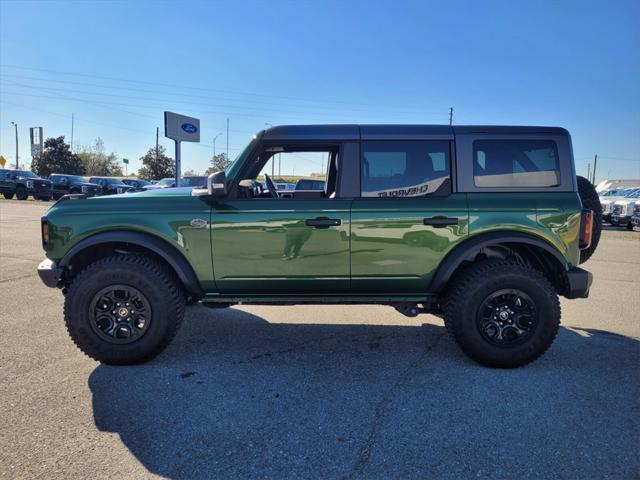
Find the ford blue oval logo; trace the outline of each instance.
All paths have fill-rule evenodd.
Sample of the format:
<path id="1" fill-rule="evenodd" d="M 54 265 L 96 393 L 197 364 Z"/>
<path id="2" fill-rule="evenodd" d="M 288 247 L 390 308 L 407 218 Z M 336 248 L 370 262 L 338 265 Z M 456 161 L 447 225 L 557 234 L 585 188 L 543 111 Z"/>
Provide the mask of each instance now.
<path id="1" fill-rule="evenodd" d="M 183 123 L 181 126 L 182 129 L 186 132 L 190 134 L 193 134 L 197 132 L 198 130 L 198 128 L 194 125 L 190 123 Z"/>

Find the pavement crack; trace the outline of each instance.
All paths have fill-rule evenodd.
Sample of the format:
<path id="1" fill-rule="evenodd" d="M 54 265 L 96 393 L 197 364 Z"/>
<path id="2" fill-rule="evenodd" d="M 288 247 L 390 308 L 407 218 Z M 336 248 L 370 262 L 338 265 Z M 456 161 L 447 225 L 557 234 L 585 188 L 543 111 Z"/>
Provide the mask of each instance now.
<path id="1" fill-rule="evenodd" d="M 378 403 L 375 408 L 374 415 L 367 435 L 362 445 L 358 451 L 354 464 L 350 472 L 342 478 L 345 480 L 353 480 L 361 473 L 368 464 L 371 458 L 372 453 L 378 438 L 380 428 L 387 414 L 388 408 L 392 401 L 398 388 L 406 382 L 410 375 L 411 371 L 421 364 L 430 352 L 434 350 L 445 333 L 442 333 L 436 337 L 434 342 L 427 346 L 420 356 L 403 370 L 388 391 Z"/>

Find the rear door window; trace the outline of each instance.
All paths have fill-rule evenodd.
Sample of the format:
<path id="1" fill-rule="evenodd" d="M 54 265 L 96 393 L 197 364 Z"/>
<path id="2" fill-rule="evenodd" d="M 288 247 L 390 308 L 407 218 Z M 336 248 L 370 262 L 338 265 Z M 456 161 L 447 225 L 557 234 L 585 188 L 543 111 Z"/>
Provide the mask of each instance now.
<path id="1" fill-rule="evenodd" d="M 395 197 L 417 197 L 435 194 L 449 194 L 451 190 L 450 171 L 450 144 L 446 141 L 367 141 L 362 144 L 361 186 L 361 196 L 382 198 Z"/>
<path id="2" fill-rule="evenodd" d="M 560 185 L 560 174 L 557 145 L 553 140 L 477 140 L 473 142 L 474 170 L 474 183 L 476 187 L 502 187 L 506 188 L 529 187 L 552 187 Z"/>

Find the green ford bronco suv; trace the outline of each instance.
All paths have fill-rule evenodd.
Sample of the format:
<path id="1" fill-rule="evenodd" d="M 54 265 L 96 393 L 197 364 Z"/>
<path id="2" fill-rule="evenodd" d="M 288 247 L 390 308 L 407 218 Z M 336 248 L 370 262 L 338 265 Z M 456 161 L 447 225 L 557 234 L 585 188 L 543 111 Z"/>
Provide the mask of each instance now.
<path id="1" fill-rule="evenodd" d="M 198 302 L 211 307 L 227 307 L 234 304 L 385 304 L 409 316 L 427 312 L 442 317 L 449 333 L 467 355 L 486 366 L 515 368 L 535 360 L 552 344 L 560 324 L 559 294 L 567 298 L 587 298 L 593 276 L 577 266 L 592 254 L 600 234 L 599 201 L 592 186 L 575 173 L 570 135 L 563 128 L 402 125 L 320 125 L 312 126 L 278 126 L 258 133 L 227 170 L 210 175 L 207 189 L 159 189 L 134 194 L 89 198 L 82 194 L 65 196 L 50 208 L 42 220 L 42 242 L 47 257 L 37 269 L 46 286 L 61 288 L 65 297 L 64 316 L 71 337 L 83 353 L 108 364 L 128 364 L 148 360 L 163 350 L 177 332 L 187 305 Z M 278 191 L 269 173 L 286 153 L 300 157 L 319 154 L 325 174 L 324 190 Z"/>

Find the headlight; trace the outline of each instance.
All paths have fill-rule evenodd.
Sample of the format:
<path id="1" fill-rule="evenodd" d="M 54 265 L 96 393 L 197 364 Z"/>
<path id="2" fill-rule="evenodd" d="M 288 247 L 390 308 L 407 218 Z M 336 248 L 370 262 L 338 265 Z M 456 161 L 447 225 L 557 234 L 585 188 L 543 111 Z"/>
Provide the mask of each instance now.
<path id="1" fill-rule="evenodd" d="M 26 184 L 27 188 L 32 189 L 34 186 L 34 182 L 30 180 L 26 182 Z"/>

